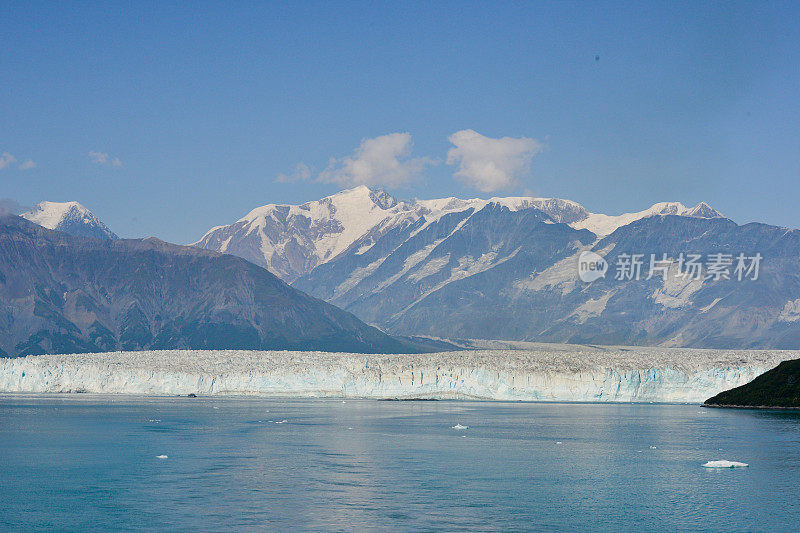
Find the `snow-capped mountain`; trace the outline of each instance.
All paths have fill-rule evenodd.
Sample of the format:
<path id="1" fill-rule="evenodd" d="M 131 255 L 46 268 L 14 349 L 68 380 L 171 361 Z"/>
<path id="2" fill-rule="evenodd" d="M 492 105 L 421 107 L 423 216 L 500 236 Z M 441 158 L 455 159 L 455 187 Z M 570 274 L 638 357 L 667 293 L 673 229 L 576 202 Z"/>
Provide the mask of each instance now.
<path id="1" fill-rule="evenodd" d="M 800 231 L 759 224 L 736 225 L 703 202 L 690 209 L 679 203 L 659 203 L 643 211 L 613 216 L 591 212 L 569 200 L 518 197 L 467 200 L 455 198 L 401 202 L 361 186 L 303 206 L 264 206 L 233 225 L 210 231 L 199 245 L 244 256 L 282 275 L 296 287 L 351 312 L 363 320 L 392 333 L 446 338 L 707 347 L 800 347 L 800 279 L 796 274 L 800 256 Z M 616 279 L 613 270 L 604 278 L 588 284 L 578 277 L 579 254 L 591 250 L 605 257 L 611 269 L 628 254 L 642 254 L 643 258 L 668 254 L 670 274 L 647 277 L 646 263 L 639 279 Z M 717 253 L 764 256 L 758 280 L 739 281 L 732 276 L 709 280 L 707 264 L 698 280 L 677 276 L 680 254 L 701 254 L 704 262 Z"/>
<path id="2" fill-rule="evenodd" d="M 313 269 L 342 255 L 358 242 L 355 254 L 362 254 L 386 235 L 396 230 L 414 225 L 417 233 L 446 216 L 455 213 L 477 212 L 489 205 L 497 205 L 512 211 L 535 209 L 547 215 L 552 222 L 567 224 L 576 229 L 588 229 L 599 236 L 609 234 L 619 227 L 645 217 L 664 214 L 709 218 L 722 216 L 704 203 L 690 209 L 679 203 L 661 203 L 641 212 L 613 216 L 592 213 L 577 203 L 567 200 L 551 198 L 509 197 L 482 199 L 447 198 L 428 200 L 399 201 L 382 191 L 361 186 L 297 206 L 270 204 L 255 209 L 233 224 L 211 228 L 194 246 L 239 256 L 267 268 L 288 282 L 310 273 Z"/>
<path id="3" fill-rule="evenodd" d="M 54 202 L 44 201 L 37 204 L 33 209 L 19 216 L 46 228 L 79 236 L 114 240 L 118 239 L 117 235 L 112 231 L 90 211 L 78 202 Z"/>
<path id="4" fill-rule="evenodd" d="M 339 255 L 356 241 L 368 234 L 378 234 L 414 215 L 412 206 L 399 202 L 382 191 L 372 191 L 366 187 L 359 187 L 297 206 L 269 204 L 255 209 L 233 224 L 212 228 L 194 245 L 202 248 L 236 255 L 262 266 L 289 282 L 310 271 L 315 267 Z"/>
<path id="5" fill-rule="evenodd" d="M 679 202 L 662 202 L 653 205 L 648 209 L 639 212 L 616 215 L 608 215 L 592 213 L 587 213 L 587 216 L 570 224 L 575 229 L 587 229 L 599 236 L 609 235 L 619 228 L 641 219 L 658 215 L 672 215 L 696 218 L 723 218 L 722 214 L 712 208 L 704 201 L 689 209 Z"/>

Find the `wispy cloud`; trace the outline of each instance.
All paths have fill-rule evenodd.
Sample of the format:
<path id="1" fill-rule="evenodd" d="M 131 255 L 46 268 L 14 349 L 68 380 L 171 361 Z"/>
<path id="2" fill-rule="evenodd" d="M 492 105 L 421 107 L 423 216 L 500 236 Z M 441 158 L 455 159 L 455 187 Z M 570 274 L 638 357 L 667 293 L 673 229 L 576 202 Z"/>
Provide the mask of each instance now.
<path id="1" fill-rule="evenodd" d="M 537 140 L 523 137 L 519 138 L 504 137 L 500 138 L 490 138 L 470 129 L 455 132 L 447 138 L 455 146 L 447 152 L 447 164 L 459 166 L 455 176 L 471 187 L 483 192 L 492 192 L 516 186 L 520 177 L 528 172 L 532 158 L 542 150 L 542 144 Z"/>
<path id="2" fill-rule="evenodd" d="M 120 159 L 107 153 L 96 151 L 89 151 L 88 156 L 93 163 L 99 165 L 106 166 L 121 167 L 122 163 Z"/>
<path id="3" fill-rule="evenodd" d="M 3 152 L 0 156 L 0 170 L 1 170 L 16 162 L 16 158 L 9 152 Z"/>
<path id="4" fill-rule="evenodd" d="M 8 198 L 0 198 L 0 216 L 13 215 L 17 215 L 25 211 L 27 209 L 22 206 L 15 200 Z"/>
<path id="5" fill-rule="evenodd" d="M 297 164 L 295 170 L 289 174 L 279 174 L 275 180 L 278 183 L 291 183 L 311 180 L 312 173 L 310 168 L 302 162 Z"/>
<path id="6" fill-rule="evenodd" d="M 343 186 L 372 185 L 395 187 L 405 185 L 420 175 L 426 166 L 433 162 L 427 158 L 410 158 L 412 138 L 410 133 L 394 133 L 370 139 L 364 139 L 351 156 L 339 159 L 331 159 L 328 166 L 318 177 L 319 181 L 338 184 Z"/>
<path id="7" fill-rule="evenodd" d="M 27 159 L 20 164 L 16 164 L 18 161 L 16 157 L 12 154 L 8 152 L 3 152 L 0 156 L 0 170 L 14 166 L 21 170 L 27 170 L 35 167 L 36 163 L 30 159 Z"/>

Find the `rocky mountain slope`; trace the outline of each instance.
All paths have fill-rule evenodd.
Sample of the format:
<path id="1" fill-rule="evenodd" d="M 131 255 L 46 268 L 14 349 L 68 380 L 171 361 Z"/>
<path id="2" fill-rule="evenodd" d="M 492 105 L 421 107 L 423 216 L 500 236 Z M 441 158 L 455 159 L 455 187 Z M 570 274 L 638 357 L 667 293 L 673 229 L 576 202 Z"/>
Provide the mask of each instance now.
<path id="1" fill-rule="evenodd" d="M 20 215 L 20 216 L 45 228 L 63 232 L 78 236 L 116 240 L 118 236 L 112 231 L 90 211 L 78 202 L 55 202 L 43 201 L 36 205 L 33 209 Z"/>
<path id="2" fill-rule="evenodd" d="M 423 262 L 416 259 L 400 261 L 399 278 L 385 277 L 379 266 L 366 269 L 373 272 L 348 290 L 349 283 L 321 283 L 330 270 L 333 280 L 340 260 L 321 267 L 294 284 L 299 287 L 316 288 L 313 292 L 390 330 L 452 338 L 466 337 L 584 343 L 711 347 L 757 347 L 790 348 L 800 346 L 800 284 L 796 267 L 800 253 L 800 232 L 758 224 L 739 226 L 726 219 L 699 219 L 668 215 L 641 219 L 599 239 L 593 234 L 537 220 L 535 213 L 498 211 L 473 215 L 496 219 L 496 226 L 480 221 L 480 238 L 471 233 L 468 225 L 442 242 L 433 241 Z M 758 279 L 735 279 L 732 264 L 730 278 L 711 279 L 705 264 L 698 280 L 680 276 L 680 253 L 694 253 L 707 258 L 716 253 L 764 255 Z M 614 266 L 628 254 L 660 257 L 667 253 L 668 276 L 658 273 L 648 279 L 647 264 L 638 279 L 615 279 Z M 578 261 L 583 250 L 593 250 L 604 256 L 610 267 L 607 276 L 588 283 L 578 277 Z"/>
<path id="3" fill-rule="evenodd" d="M 552 221 L 538 209 L 511 210 L 492 204 L 476 212 L 448 216 L 412 236 L 399 236 L 393 244 L 388 237 L 363 255 L 349 253 L 318 267 L 294 285 L 328 300 L 390 331 L 451 338 L 505 339 L 554 342 L 741 348 L 757 347 L 792 348 L 800 346 L 800 281 L 796 268 L 800 257 L 800 232 L 761 224 L 738 225 L 727 219 L 663 215 L 644 217 L 603 236 Z M 578 266 L 581 253 L 589 249 L 604 257 L 609 267 L 606 276 L 590 282 L 580 280 Z M 761 254 L 757 280 L 752 275 L 737 279 L 735 258 L 741 253 L 749 258 Z M 640 255 L 640 276 L 617 279 L 620 266 L 634 254 Z M 721 252 L 731 261 L 726 274 L 718 279 L 710 272 L 710 259 Z M 690 253 L 702 258 L 697 280 L 684 265 Z M 668 261 L 656 263 L 667 270 L 648 275 L 650 257 L 662 259 L 665 253 Z"/>
<path id="4" fill-rule="evenodd" d="M 408 347 L 343 311 L 294 289 L 260 267 L 236 257 L 150 239 L 136 240 L 114 240 L 85 238 L 52 231 L 16 216 L 0 218 L 0 354 L 13 355 L 177 348 L 301 349 L 367 352 L 407 351 Z"/>

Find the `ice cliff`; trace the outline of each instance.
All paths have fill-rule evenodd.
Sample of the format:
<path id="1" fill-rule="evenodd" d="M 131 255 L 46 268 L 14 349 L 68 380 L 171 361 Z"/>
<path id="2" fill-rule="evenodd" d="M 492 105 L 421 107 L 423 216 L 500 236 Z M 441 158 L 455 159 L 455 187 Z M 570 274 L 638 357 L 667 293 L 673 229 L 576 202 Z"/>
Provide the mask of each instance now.
<path id="1" fill-rule="evenodd" d="M 718 350 L 532 345 L 528 350 L 476 350 L 418 355 L 382 355 L 280 351 L 194 351 L 182 350 L 34 356 L 0 360 L 0 392 L 76 392 L 160 395 L 187 394 L 241 394 L 357 398 L 450 398 L 507 400 L 626 402 L 700 402 L 719 392 L 745 383 L 784 360 L 800 357 L 798 352 L 767 350 Z"/>

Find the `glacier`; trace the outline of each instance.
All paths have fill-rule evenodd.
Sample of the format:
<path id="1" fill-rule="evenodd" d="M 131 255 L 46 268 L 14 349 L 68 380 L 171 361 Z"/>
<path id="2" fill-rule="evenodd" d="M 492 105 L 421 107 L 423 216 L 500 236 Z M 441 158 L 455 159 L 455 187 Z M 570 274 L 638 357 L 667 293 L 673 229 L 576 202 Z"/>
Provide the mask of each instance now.
<path id="1" fill-rule="evenodd" d="M 530 401 L 633 402 L 698 403 L 722 391 L 747 383 L 783 360 L 800 358 L 800 352 L 773 350 L 717 350 L 673 348 L 611 347 L 525 343 L 527 349 L 498 349 L 466 350 L 428 354 L 365 354 L 291 351 L 178 350 L 30 356 L 0 360 L 0 393 L 55 393 L 74 392 L 152 395 L 212 395 L 241 394 L 284 396 L 391 399 L 464 399 Z"/>

